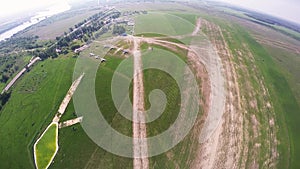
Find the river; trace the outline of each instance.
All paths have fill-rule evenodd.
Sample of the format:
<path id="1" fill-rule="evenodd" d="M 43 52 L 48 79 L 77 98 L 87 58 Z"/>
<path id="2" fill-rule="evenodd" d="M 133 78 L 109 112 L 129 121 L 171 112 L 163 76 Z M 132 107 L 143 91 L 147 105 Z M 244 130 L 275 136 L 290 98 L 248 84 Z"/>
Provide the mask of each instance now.
<path id="1" fill-rule="evenodd" d="M 34 16 L 30 18 L 31 19 L 27 21 L 18 26 L 11 29 L 1 34 L 0 35 L 0 41 L 2 41 L 13 36 L 15 34 L 33 25 L 38 23 L 47 18 L 60 13 L 68 10 L 72 8 L 71 7 L 67 2 L 63 1 L 61 1 L 61 2 L 52 6 L 46 10 L 39 12 Z"/>

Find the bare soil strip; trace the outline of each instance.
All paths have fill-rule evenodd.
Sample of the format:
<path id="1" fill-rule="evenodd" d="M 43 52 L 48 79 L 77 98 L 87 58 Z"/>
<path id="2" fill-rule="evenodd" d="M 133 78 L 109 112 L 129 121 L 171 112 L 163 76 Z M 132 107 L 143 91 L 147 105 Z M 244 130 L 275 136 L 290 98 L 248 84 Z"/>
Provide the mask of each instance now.
<path id="1" fill-rule="evenodd" d="M 225 95 L 226 99 L 224 113 L 222 117 L 222 121 L 215 132 L 208 141 L 201 145 L 195 160 L 195 165 L 191 168 L 271 168 L 276 166 L 276 159 L 278 158 L 276 146 L 277 146 L 276 133 L 274 132 L 274 116 L 269 99 L 268 92 L 263 83 L 263 79 L 260 75 L 254 61 L 252 54 L 245 43 L 243 51 L 238 51 L 239 55 L 237 63 L 233 61 L 234 57 L 227 45 L 223 36 L 223 32 L 219 26 L 204 20 L 201 22 L 206 28 L 209 40 L 216 50 L 221 61 L 225 79 Z M 257 90 L 253 87 L 250 80 L 252 78 L 261 85 Z M 251 62 L 252 70 L 245 66 L 244 59 Z M 266 160 L 261 166 L 259 162 L 260 158 Z M 269 135 L 263 136 L 262 131 L 270 132 Z M 258 103 L 267 104 L 261 107 L 259 111 Z M 243 83 L 237 83 L 240 78 L 245 79 Z M 247 112 L 252 111 L 256 112 L 255 115 Z M 267 122 L 261 120 L 261 118 L 268 119 Z M 211 65 L 206 64 L 206 68 Z M 237 73 L 238 70 L 243 73 Z M 269 112 L 265 113 L 259 114 L 262 112 Z M 253 145 L 253 148 L 248 145 Z M 262 127 L 264 122 L 264 129 Z M 260 148 L 264 146 L 264 149 Z"/>
<path id="2" fill-rule="evenodd" d="M 192 31 L 192 36 L 198 35 L 197 34 L 199 31 L 201 27 L 201 20 L 199 17 L 196 22 L 196 28 L 195 26 L 193 33 Z"/>
<path id="3" fill-rule="evenodd" d="M 59 123 L 59 128 L 62 128 L 74 125 L 78 123 L 82 122 L 83 117 L 81 117 L 83 116 L 79 117 L 69 120 Z"/>
<path id="4" fill-rule="evenodd" d="M 134 44 L 133 51 L 134 66 L 133 89 L 133 143 L 133 152 L 134 156 L 133 163 L 133 168 L 136 169 L 148 169 L 149 167 L 148 152 L 148 148 L 146 138 L 146 125 L 145 120 L 144 97 L 143 74 L 142 70 L 142 66 L 141 53 L 139 47 L 139 41 L 137 38 L 133 37 L 132 36 Z"/>
<path id="5" fill-rule="evenodd" d="M 64 113 L 76 89 L 80 83 L 84 75 L 84 72 L 80 77 L 73 82 L 65 97 L 62 102 L 58 110 L 58 112 L 54 118 L 53 117 L 53 122 L 54 122 L 58 123 L 61 117 Z"/>

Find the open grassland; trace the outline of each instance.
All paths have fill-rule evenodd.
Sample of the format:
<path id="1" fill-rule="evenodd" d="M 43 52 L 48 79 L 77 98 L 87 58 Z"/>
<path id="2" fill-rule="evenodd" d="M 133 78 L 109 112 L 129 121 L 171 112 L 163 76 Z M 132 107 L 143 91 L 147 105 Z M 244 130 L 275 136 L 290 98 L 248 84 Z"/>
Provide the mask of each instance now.
<path id="1" fill-rule="evenodd" d="M 59 142 L 60 148 L 57 155 L 54 160 L 54 164 L 51 165 L 50 168 L 101 168 L 105 165 L 105 168 L 132 168 L 133 161 L 129 158 L 120 157 L 105 151 L 89 139 L 80 125 L 74 125 L 76 126 L 61 129 Z M 125 135 L 132 136 L 132 123 L 121 115 L 117 110 L 112 99 L 111 92 L 111 81 L 115 70 L 124 58 L 108 55 L 106 57 L 107 61 L 99 66 L 95 84 L 95 92 L 99 108 L 103 116 L 112 127 L 119 132 Z M 174 121 L 177 116 L 180 102 L 180 95 L 178 98 L 178 88 L 176 82 L 166 73 L 153 69 L 145 70 L 145 88 L 147 95 L 145 95 L 147 109 L 149 106 L 148 93 L 154 89 L 160 89 L 165 92 L 169 102 L 164 113 L 159 119 L 148 126 L 148 135 L 155 135 L 167 129 Z M 151 158 L 150 167 L 158 168 L 172 166 L 178 166 L 182 167 L 186 166 L 188 159 L 190 164 L 193 152 L 197 149 L 190 149 L 191 147 L 196 146 L 195 141 L 190 133 L 183 141 L 171 150 L 164 154 Z M 152 52 L 147 52 L 142 57 L 148 57 L 151 61 L 151 55 L 164 55 L 166 54 L 178 57 L 173 53 L 156 47 Z M 74 109 L 72 103 L 68 107 L 66 116 L 72 117 Z M 119 78 L 131 81 L 131 79 L 125 77 L 121 74 L 118 74 Z M 132 93 L 132 86 L 130 86 L 128 92 Z M 128 65 L 128 69 L 133 69 L 133 66 Z M 157 77 L 157 80 L 153 80 L 151 76 Z M 129 98 L 132 98 L 131 93 Z"/>
<path id="2" fill-rule="evenodd" d="M 145 69 L 143 75 L 144 73 L 145 105 L 145 109 L 148 110 L 151 106 L 149 98 L 150 92 L 156 89 L 161 90 L 166 96 L 167 104 L 164 110 L 161 110 L 163 113 L 159 118 L 152 122 L 147 124 L 147 129 L 148 127 L 147 134 L 149 136 L 154 136 L 161 133 L 169 128 L 171 124 L 173 124 L 177 117 L 179 112 L 180 106 L 181 101 L 179 88 L 176 81 L 167 73 L 162 70 L 154 69 Z M 170 52 L 154 47 L 152 51 L 147 51 L 149 52 L 144 53 L 143 58 L 144 58 L 143 62 L 148 62 L 145 64 L 151 64 L 155 65 L 157 62 L 161 62 L 165 64 L 165 67 L 172 67 L 176 68 L 176 63 L 172 63 L 167 59 L 163 60 L 168 57 L 177 57 L 176 55 Z M 177 74 L 183 74 L 182 68 L 178 68 L 176 71 Z M 154 105 L 158 105 L 161 103 L 155 103 L 159 100 L 152 100 Z M 157 56 L 161 58 L 161 60 L 157 61 Z"/>
<path id="3" fill-rule="evenodd" d="M 62 58 L 56 59 L 49 59 L 39 63 L 35 66 L 17 82 L 14 88 L 10 99 L 1 112 L 0 117 L 0 135 L 1 139 L 0 146 L 0 154 L 1 168 L 34 168 L 33 151 L 33 144 L 46 127 L 51 121 L 57 110 L 59 105 L 72 82 L 72 78 L 73 66 L 75 62 L 75 58 Z M 40 84 L 38 86 L 32 87 L 35 81 Z M 18 159 L 18 162 L 14 162 L 15 159 Z M 38 80 L 36 77 L 43 78 Z"/>
<path id="4" fill-rule="evenodd" d="M 168 12 L 168 14 L 174 15 L 181 18 L 186 20 L 190 22 L 191 24 L 195 25 L 198 15 L 197 13 L 180 12 L 179 12 Z"/>
<path id="5" fill-rule="evenodd" d="M 300 104 L 300 65 L 300 59 L 299 54 L 294 53 L 289 51 L 278 48 L 277 48 L 274 46 L 268 45 L 264 45 L 264 46 L 267 51 L 272 57 L 274 61 L 279 67 L 285 76 L 294 94 L 297 99 L 299 106 Z"/>
<path id="6" fill-rule="evenodd" d="M 162 104 L 155 102 L 159 100 L 151 100 L 152 102 L 150 104 L 149 96 L 151 91 L 158 89 L 162 91 L 166 96 L 167 101 L 166 106 L 164 110 L 158 110 L 163 112 L 156 120 L 147 124 L 147 136 L 149 137 L 157 135 L 165 131 L 174 124 L 175 120 L 178 118 L 180 109 L 183 105 L 181 99 L 181 95 L 185 92 L 180 90 L 177 83 L 181 83 L 178 82 L 166 72 L 162 70 L 154 69 L 146 69 L 143 74 L 144 74 L 145 103 L 146 111 L 152 106 Z M 190 168 L 191 163 L 195 152 L 197 143 L 198 143 L 197 139 L 193 138 L 192 131 L 180 143 L 170 150 L 160 155 L 156 156 L 150 158 L 150 164 L 149 168 Z M 174 73 L 179 76 L 183 77 L 184 72 L 184 68 L 171 62 L 166 58 L 171 57 L 185 58 L 185 55 L 168 50 L 165 48 L 155 45 L 151 51 L 145 51 L 143 55 L 143 61 L 146 64 L 151 64 L 155 65 L 159 62 L 164 63 L 165 67 L 173 67 Z M 161 59 L 157 60 L 158 56 Z M 186 51 L 182 51 L 183 53 Z"/>
<path id="7" fill-rule="evenodd" d="M 108 123 L 110 123 L 112 127 L 113 127 L 120 132 L 128 136 L 132 136 L 132 130 L 131 121 L 127 120 L 128 119 L 123 118 L 116 108 L 112 99 L 111 88 L 111 84 L 113 75 L 115 70 L 123 59 L 121 58 L 113 57 L 109 57 L 108 59 L 107 57 L 107 62 L 102 65 L 99 69 L 97 73 L 96 86 L 96 95 L 99 108 Z M 130 80 L 131 82 L 131 79 L 123 77 L 124 75 L 120 74 L 116 74 L 117 78 L 121 78 L 126 81 Z M 129 69 L 133 69 L 132 67 L 128 67 Z"/>
<path id="8" fill-rule="evenodd" d="M 150 92 L 153 90 L 157 89 L 161 90 L 165 93 L 167 101 L 167 104 L 165 110 L 160 110 L 164 112 L 163 113 L 159 118 L 152 122 L 147 124 L 148 131 L 147 136 L 151 137 L 161 133 L 166 130 L 173 124 L 177 117 L 179 112 L 180 104 L 180 92 L 175 80 L 168 74 L 160 70 L 154 69 L 148 69 L 144 71 L 144 78 L 145 98 L 145 102 L 146 110 L 150 108 L 151 106 L 149 99 Z M 155 105 L 160 105 L 160 103 L 155 102 L 160 100 L 152 100 L 152 104 Z M 155 77 L 155 79 L 152 78 Z"/>
<path id="9" fill-rule="evenodd" d="M 94 168 L 132 168 L 132 159 L 117 156 L 110 153 L 101 148 L 90 139 L 80 125 L 77 124 L 73 126 L 60 129 L 59 150 L 50 168 Z M 95 92 L 99 108 L 103 116 L 112 127 L 123 134 L 130 136 L 132 135 L 132 125 L 130 121 L 122 117 L 117 111 L 111 97 L 111 78 L 116 68 L 123 59 L 114 55 L 113 52 L 106 56 L 106 62 L 101 64 L 97 70 L 95 86 Z M 81 53 L 81 56 L 84 57 L 92 52 L 98 55 L 103 47 L 98 41 L 92 43 L 89 49 Z M 64 115 L 61 120 L 62 121 L 76 117 L 74 106 L 72 102 L 70 102 Z M 88 116 L 83 116 L 83 120 L 88 120 Z M 87 78 L 90 70 L 85 71 Z M 92 58 L 86 58 L 93 62 L 97 60 L 92 61 Z"/>
<path id="10" fill-rule="evenodd" d="M 96 144 L 88 137 L 83 129 L 80 125 L 76 124 L 77 125 L 60 129 L 60 137 L 59 142 L 60 148 L 54 160 L 54 164 L 49 167 L 52 168 L 104 168 L 132 168 L 132 159 L 118 156 L 112 154 L 108 152 L 101 148 Z M 130 136 L 132 135 L 131 121 L 128 120 L 122 117 L 117 111 L 112 100 L 111 93 L 111 82 L 113 74 L 116 68 L 123 59 L 118 57 L 110 56 L 106 57 L 107 61 L 99 66 L 96 77 L 95 88 L 95 92 L 99 108 L 102 114 L 110 125 L 115 129 L 123 134 Z M 73 103 L 70 103 L 63 118 L 66 119 L 74 117 L 74 108 Z M 93 50 L 95 46 L 90 49 Z M 95 44 L 96 46 L 99 44 Z"/>
<path id="11" fill-rule="evenodd" d="M 96 95 L 99 108 L 102 114 L 106 120 L 114 129 L 123 134 L 132 137 L 132 122 L 121 115 L 116 108 L 112 99 L 111 89 L 112 79 L 114 72 L 120 63 L 124 59 L 113 56 L 107 57 L 107 62 L 105 63 L 98 69 L 96 81 Z M 100 155 L 102 160 L 98 164 L 104 163 L 110 168 L 132 168 L 132 163 L 133 163 L 132 159 L 128 158 L 121 157 L 104 151 L 99 149 L 97 153 L 99 158 Z M 117 78 L 121 78 L 126 81 L 131 80 L 125 76 L 119 73 Z M 133 67 L 129 66 L 128 69 L 133 69 Z"/>
<path id="12" fill-rule="evenodd" d="M 188 21 L 182 18 L 175 15 L 167 14 L 168 13 L 149 12 L 149 13 L 144 15 L 140 15 L 135 18 L 135 23 L 136 21 L 134 32 L 135 30 L 135 34 L 148 33 L 153 33 L 167 35 L 183 35 L 188 34 L 192 32 L 194 28 L 194 25 Z"/>
<path id="13" fill-rule="evenodd" d="M 252 72 L 253 78 L 248 78 L 243 80 L 242 70 L 240 68 L 240 85 L 242 86 L 248 82 L 251 82 L 255 90 L 261 89 L 261 85 L 255 76 L 264 81 L 268 90 L 274 111 L 275 111 L 275 121 L 279 127 L 269 130 L 265 130 L 272 125 L 266 121 L 271 122 L 269 118 L 273 116 L 269 108 L 259 112 L 260 114 L 255 113 L 261 126 L 265 126 L 261 132 L 261 139 L 265 140 L 274 132 L 276 133 L 278 141 L 278 146 L 277 147 L 279 155 L 278 164 L 278 168 L 299 168 L 300 163 L 296 159 L 300 159 L 300 137 L 298 133 L 299 129 L 298 121 L 300 120 L 299 115 L 299 105 L 291 88 L 287 80 L 288 79 L 282 69 L 288 70 L 290 69 L 287 65 L 280 67 L 275 63 L 276 58 L 267 51 L 261 44 L 257 43 L 245 29 L 237 25 L 234 24 L 230 26 L 221 25 L 226 29 L 223 30 L 225 38 L 231 50 L 235 56 L 235 62 L 238 64 L 245 63 L 247 69 Z M 272 152 L 265 152 L 267 144 L 261 149 L 260 158 L 261 166 L 266 165 L 263 154 L 269 155 L 271 159 L 273 155 Z M 258 101 L 258 106 L 263 107 L 262 103 L 266 104 L 265 99 L 268 97 L 261 98 L 261 93 L 255 97 Z M 240 56 L 238 51 L 240 51 L 243 56 L 249 56 L 249 51 L 255 60 L 252 62 L 250 58 Z M 276 141 L 270 139 L 271 145 L 277 143 Z M 253 69 L 255 64 L 258 69 Z M 248 147 L 253 149 L 253 146 Z M 247 52 L 246 48 L 249 48 Z"/>
<path id="14" fill-rule="evenodd" d="M 208 15 L 201 15 L 206 19 L 220 26 L 226 42 L 233 56 L 233 62 L 237 72 L 239 86 L 241 91 L 244 133 L 243 138 L 245 144 L 241 147 L 242 154 L 237 165 L 242 168 L 243 164 L 247 168 L 272 168 L 272 159 L 276 159 L 277 168 L 300 168 L 300 145 L 299 124 L 299 94 L 299 55 L 277 49 L 272 46 L 261 46 L 242 26 L 223 20 L 216 19 Z M 60 57 L 56 59 L 50 59 L 38 63 L 16 83 L 9 101 L 0 112 L 0 168 L 34 168 L 33 154 L 32 150 L 33 144 L 51 121 L 56 112 L 72 81 L 72 76 L 75 59 L 70 57 Z M 81 125 L 77 124 L 71 127 L 62 128 L 59 132 L 59 150 L 50 168 L 133 168 L 133 160 L 112 154 L 99 147 L 87 136 Z M 166 13 L 150 12 L 146 15 L 140 15 L 136 17 L 135 34 L 148 33 L 144 36 L 156 36 L 164 40 L 179 43 L 183 43 L 173 38 L 166 37 L 162 35 L 180 35 L 191 34 L 194 28 L 197 14 L 169 10 L 169 7 L 162 7 Z M 150 137 L 164 131 L 174 122 L 177 117 L 181 101 L 179 95 L 178 87 L 174 79 L 167 73 L 154 69 L 144 70 L 145 102 L 147 110 L 150 106 L 149 93 L 154 89 L 160 89 L 165 93 L 168 101 L 163 114 L 155 121 L 147 124 L 147 133 Z M 112 55 L 107 55 L 107 62 L 100 65 L 96 75 L 95 91 L 99 108 L 107 121 L 114 129 L 127 136 L 132 136 L 132 122 L 124 118 L 117 110 L 111 96 L 111 84 L 113 73 L 123 59 Z M 163 154 L 150 158 L 150 168 L 190 168 L 198 145 L 199 128 L 194 128 L 178 145 Z M 40 34 L 46 38 L 52 38 L 68 29 L 69 25 L 84 18 L 85 14 L 80 14 L 71 19 L 65 18 L 61 20 L 39 28 Z M 151 60 L 151 56 L 170 55 L 186 60 L 187 51 L 178 49 L 172 50 L 156 45 L 151 45 L 154 50 L 148 50 L 149 44 L 144 44 L 140 47 L 145 51 L 143 56 Z M 71 101 L 61 121 L 76 117 L 74 106 Z M 215 34 L 214 38 L 220 41 L 222 37 L 217 32 L 211 32 L 204 26 L 200 29 L 206 34 Z M 89 50 L 96 54 L 103 45 L 93 42 Z M 177 66 L 172 63 L 165 61 L 168 66 Z M 120 74 L 119 76 L 125 80 L 130 80 Z M 127 90 L 132 94 L 132 86 Z M 263 94 L 266 86 L 268 94 Z M 58 26 L 59 30 L 50 30 Z M 129 48 L 129 44 L 120 44 Z M 176 8 L 182 7 L 177 3 Z"/>
<path id="15" fill-rule="evenodd" d="M 53 158 L 56 153 L 58 148 L 58 143 L 57 145 L 58 139 L 58 127 L 57 123 L 51 123 L 47 129 L 46 129 L 41 137 L 35 145 L 34 147 L 35 155 L 35 160 L 37 168 L 43 169 L 48 167 L 52 161 Z"/>

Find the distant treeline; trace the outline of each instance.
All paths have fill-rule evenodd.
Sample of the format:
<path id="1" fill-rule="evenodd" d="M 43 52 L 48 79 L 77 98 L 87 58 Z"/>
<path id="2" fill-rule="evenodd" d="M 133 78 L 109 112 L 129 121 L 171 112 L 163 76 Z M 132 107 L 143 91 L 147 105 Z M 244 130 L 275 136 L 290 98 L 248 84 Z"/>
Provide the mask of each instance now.
<path id="1" fill-rule="evenodd" d="M 0 34 L 1 34 L 14 28 L 18 26 L 23 24 L 23 22 L 22 21 L 18 21 L 18 22 L 9 23 L 1 26 L 0 30 Z"/>
<path id="2" fill-rule="evenodd" d="M 269 24 L 274 25 L 282 26 L 295 31 L 299 33 L 300 33 L 300 25 L 296 24 L 297 23 L 292 23 L 288 21 L 284 20 L 274 17 L 263 14 L 257 13 L 246 13 L 245 15 L 247 16 L 255 19 Z"/>

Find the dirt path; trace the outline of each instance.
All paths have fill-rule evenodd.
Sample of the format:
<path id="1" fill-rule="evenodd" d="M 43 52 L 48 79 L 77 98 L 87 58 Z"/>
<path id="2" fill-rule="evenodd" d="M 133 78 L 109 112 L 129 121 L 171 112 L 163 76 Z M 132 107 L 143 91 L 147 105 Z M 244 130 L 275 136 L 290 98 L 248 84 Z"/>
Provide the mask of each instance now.
<path id="1" fill-rule="evenodd" d="M 201 27 L 201 20 L 199 17 L 196 22 L 196 26 L 193 32 L 192 31 L 192 36 L 198 35 L 197 34 L 199 31 Z"/>
<path id="2" fill-rule="evenodd" d="M 201 79 L 206 78 L 205 83 L 203 83 L 202 90 L 206 103 L 204 103 L 205 114 L 205 121 L 201 133 L 199 137 L 199 142 L 202 143 L 202 148 L 199 152 L 198 164 L 195 164 L 195 168 L 213 168 L 215 158 L 217 157 L 219 136 L 221 135 L 222 131 L 222 127 L 223 121 L 222 116 L 225 110 L 226 95 L 224 74 L 223 65 L 220 57 L 216 51 L 214 46 L 209 43 L 195 44 L 193 46 L 189 47 L 185 45 L 153 38 L 149 38 L 139 37 L 139 40 L 146 42 L 150 44 L 155 44 L 171 48 L 175 46 L 188 51 L 188 58 L 192 61 L 195 70 L 200 71 L 198 70 L 204 69 L 207 71 L 208 77 L 200 77 Z M 197 34 L 200 28 L 200 20 L 197 21 L 197 26 L 192 34 Z M 201 76 L 205 75 L 204 71 L 202 70 Z"/>
<path id="3" fill-rule="evenodd" d="M 69 120 L 59 123 L 59 128 L 62 128 L 74 125 L 78 123 L 82 122 L 83 117 L 81 117 L 83 116 L 79 117 Z"/>
<path id="4" fill-rule="evenodd" d="M 84 75 L 84 72 L 80 77 L 73 82 L 65 97 L 62 102 L 58 110 L 58 112 L 53 119 L 53 123 L 54 122 L 58 123 L 60 119 L 60 118 L 64 113 L 76 89 L 80 83 Z"/>
<path id="5" fill-rule="evenodd" d="M 149 167 L 148 152 L 148 148 L 146 138 L 146 126 L 145 119 L 144 98 L 143 75 L 142 71 L 142 67 L 141 52 L 139 48 L 139 39 L 135 38 L 136 37 L 131 37 L 134 43 L 133 51 L 134 67 L 133 90 L 133 145 L 133 152 L 134 156 L 133 163 L 133 168 L 136 169 L 148 169 Z"/>

